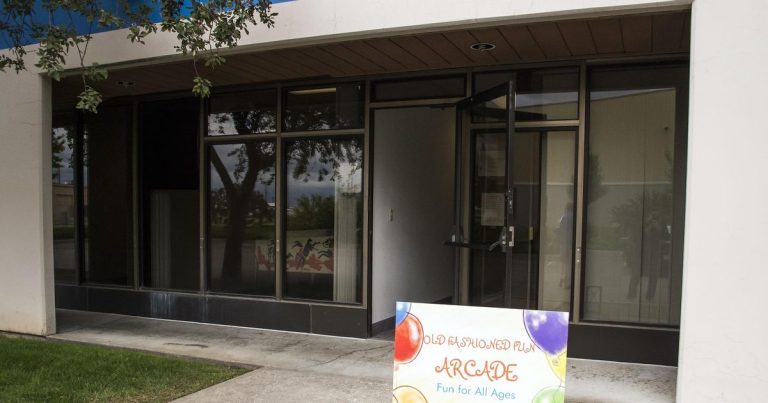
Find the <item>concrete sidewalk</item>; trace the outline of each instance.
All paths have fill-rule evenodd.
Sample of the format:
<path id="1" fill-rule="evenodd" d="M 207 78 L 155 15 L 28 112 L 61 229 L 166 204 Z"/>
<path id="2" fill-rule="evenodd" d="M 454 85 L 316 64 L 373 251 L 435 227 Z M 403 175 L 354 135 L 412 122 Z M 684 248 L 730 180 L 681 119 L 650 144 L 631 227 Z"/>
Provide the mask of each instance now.
<path id="1" fill-rule="evenodd" d="M 251 372 L 180 399 L 184 402 L 342 402 L 391 402 L 392 341 L 376 339 L 365 340 L 163 320 L 76 311 L 57 310 L 58 334 L 48 337 L 52 339 L 95 344 L 230 363 L 253 368 Z M 568 402 L 674 402 L 676 368 L 569 359 L 566 396 Z"/>

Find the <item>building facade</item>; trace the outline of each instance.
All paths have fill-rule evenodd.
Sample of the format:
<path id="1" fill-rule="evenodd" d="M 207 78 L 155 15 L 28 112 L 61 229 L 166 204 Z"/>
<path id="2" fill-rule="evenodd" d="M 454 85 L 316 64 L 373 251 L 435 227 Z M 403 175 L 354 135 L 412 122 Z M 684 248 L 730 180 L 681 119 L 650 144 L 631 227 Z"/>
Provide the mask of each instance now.
<path id="1" fill-rule="evenodd" d="M 678 397 L 681 401 L 738 401 L 767 380 L 747 366 L 763 350 L 758 334 L 767 327 L 749 313 L 767 304 L 758 287 L 765 278 L 761 206 L 767 201 L 759 125 L 760 68 L 768 52 L 758 41 L 768 9 L 758 2 L 614 0 L 525 2 L 509 1 L 333 2 L 298 0 L 275 4 L 276 28 L 254 30 L 240 47 L 226 52 L 227 64 L 208 74 L 216 87 L 208 100 L 190 97 L 191 65 L 172 51 L 173 38 L 160 35 L 141 47 L 128 44 L 121 31 L 97 33 L 90 51 L 93 59 L 112 66 L 109 79 L 98 88 L 107 98 L 96 116 L 76 113 L 72 104 L 79 87 L 74 75 L 54 84 L 35 72 L 0 76 L 3 109 L 0 234 L 0 330 L 36 334 L 55 333 L 55 307 L 365 338 L 392 328 L 395 300 L 568 311 L 571 317 L 569 356 L 679 366 Z"/>

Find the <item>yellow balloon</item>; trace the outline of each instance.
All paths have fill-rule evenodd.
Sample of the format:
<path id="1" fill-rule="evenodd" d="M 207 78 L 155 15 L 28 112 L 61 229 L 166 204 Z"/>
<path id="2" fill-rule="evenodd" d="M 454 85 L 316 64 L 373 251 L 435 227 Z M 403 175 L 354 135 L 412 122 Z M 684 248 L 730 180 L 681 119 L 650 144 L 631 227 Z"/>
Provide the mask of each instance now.
<path id="1" fill-rule="evenodd" d="M 421 392 L 417 389 L 410 386 L 401 386 L 393 389 L 393 403 L 427 403 L 427 400 Z"/>
<path id="2" fill-rule="evenodd" d="M 547 360 L 549 365 L 552 370 L 563 383 L 565 380 L 567 364 L 567 350 L 565 350 L 556 356 L 548 355 Z"/>

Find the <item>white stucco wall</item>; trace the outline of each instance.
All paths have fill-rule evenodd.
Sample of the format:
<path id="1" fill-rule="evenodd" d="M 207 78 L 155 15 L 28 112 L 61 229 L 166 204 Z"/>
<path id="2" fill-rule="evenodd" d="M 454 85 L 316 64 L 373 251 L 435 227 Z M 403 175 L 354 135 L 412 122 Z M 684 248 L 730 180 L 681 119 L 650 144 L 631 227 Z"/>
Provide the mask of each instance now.
<path id="1" fill-rule="evenodd" d="M 433 303 L 453 295 L 454 282 L 453 249 L 443 245 L 450 235 L 453 218 L 453 176 L 454 172 L 455 108 L 422 108 L 382 109 L 375 112 L 373 122 L 373 146 L 372 267 L 372 319 L 374 323 L 395 316 L 395 301 Z"/>
<path id="2" fill-rule="evenodd" d="M 11 73 L 0 73 L 0 161 L 0 331 L 5 331 L 41 335 L 55 333 L 52 253 L 51 196 L 51 142 L 50 85 L 49 80 L 37 74 L 27 72 L 18 75 Z"/>
<path id="3" fill-rule="evenodd" d="M 768 207 L 768 134 L 765 123 L 766 109 L 768 50 L 765 40 L 768 36 L 768 3 L 763 0 L 722 1 L 718 0 L 695 0 L 693 8 L 692 24 L 691 88 L 685 257 L 678 390 L 678 401 L 686 403 L 763 401 L 768 379 L 768 353 L 766 311 L 768 304 L 768 215 L 765 211 Z"/>

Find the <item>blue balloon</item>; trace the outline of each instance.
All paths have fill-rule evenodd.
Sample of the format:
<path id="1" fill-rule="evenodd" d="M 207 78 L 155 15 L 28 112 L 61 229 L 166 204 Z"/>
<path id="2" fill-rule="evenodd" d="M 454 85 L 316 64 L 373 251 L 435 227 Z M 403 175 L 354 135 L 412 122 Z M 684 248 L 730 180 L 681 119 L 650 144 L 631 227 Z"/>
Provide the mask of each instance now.
<path id="1" fill-rule="evenodd" d="M 396 326 L 399 326 L 407 316 L 411 308 L 411 304 L 406 302 L 396 302 L 396 313 L 395 317 L 396 321 Z"/>

